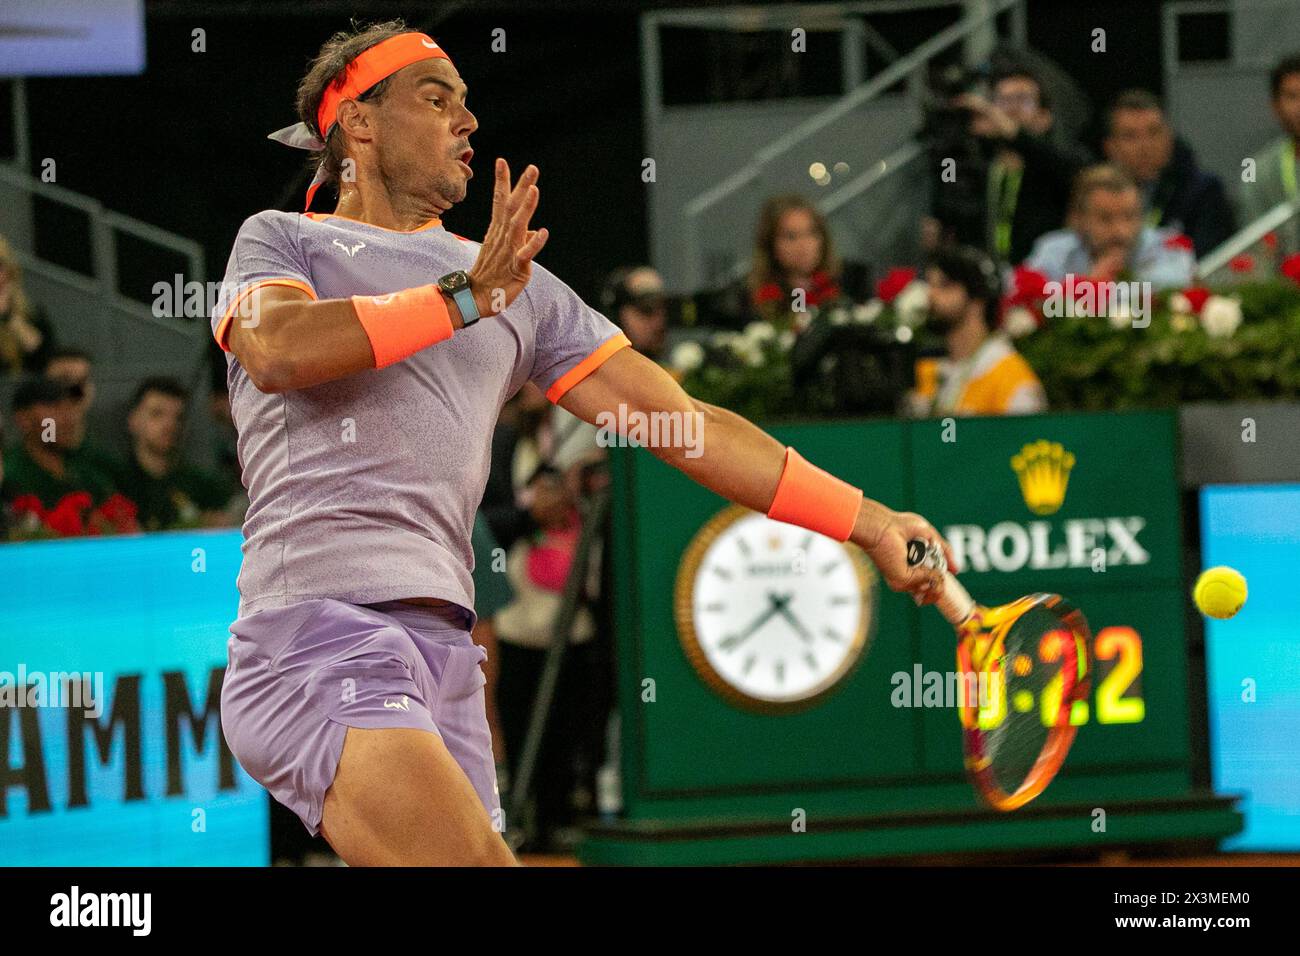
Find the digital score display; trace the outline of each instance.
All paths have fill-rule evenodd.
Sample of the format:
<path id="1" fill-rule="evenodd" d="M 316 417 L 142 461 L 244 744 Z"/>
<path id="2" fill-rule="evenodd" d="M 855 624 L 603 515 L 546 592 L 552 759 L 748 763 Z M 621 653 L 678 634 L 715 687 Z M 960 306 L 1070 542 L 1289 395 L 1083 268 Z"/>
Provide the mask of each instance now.
<path id="1" fill-rule="evenodd" d="M 1092 647 L 1093 659 L 1092 700 L 1075 701 L 1069 722 L 1079 727 L 1094 719 L 1099 724 L 1137 724 L 1145 719 L 1145 702 L 1141 694 L 1141 677 L 1143 662 L 1141 637 L 1133 627 L 1108 625 L 1095 635 Z M 1020 654 L 1005 663 L 979 691 L 978 727 L 987 731 L 1005 722 L 1009 707 L 1021 714 L 1038 707 L 1044 726 L 1052 726 L 1059 706 L 1064 679 L 1058 670 L 1037 696 L 1032 689 L 1017 686 L 1027 682 L 1039 665 L 1051 668 L 1060 664 L 1060 635 L 1054 632 L 1045 635 L 1039 644 L 1036 661 L 1028 655 Z M 983 650 L 977 646 L 976 656 Z"/>

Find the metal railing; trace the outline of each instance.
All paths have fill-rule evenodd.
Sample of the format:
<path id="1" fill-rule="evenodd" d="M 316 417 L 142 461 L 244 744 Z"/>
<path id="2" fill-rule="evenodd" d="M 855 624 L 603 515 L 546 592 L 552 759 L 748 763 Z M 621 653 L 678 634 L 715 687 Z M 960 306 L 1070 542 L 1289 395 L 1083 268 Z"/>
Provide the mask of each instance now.
<path id="1" fill-rule="evenodd" d="M 124 233 L 183 257 L 187 263 L 186 279 L 205 283 L 206 273 L 203 249 L 198 242 L 111 210 L 98 201 L 61 186 L 45 182 L 11 165 L 0 163 L 0 182 L 32 197 L 46 200 L 80 211 L 88 219 L 92 267 L 92 275 L 88 277 L 94 289 L 108 302 L 122 308 L 141 311 L 142 315 L 159 322 L 140 301 L 121 294 L 118 284 L 118 233 Z M 23 257 L 23 266 L 36 273 L 49 274 L 63 281 L 68 273 L 79 274 L 43 261 L 30 254 Z"/>
<path id="2" fill-rule="evenodd" d="M 32 159 L 25 81 L 16 77 L 10 84 L 13 155 L 8 161 L 0 159 L 0 182 L 34 200 L 38 198 L 76 210 L 85 215 L 89 223 L 92 275 L 88 276 L 37 258 L 33 250 L 15 249 L 23 268 L 88 292 L 98 291 L 105 301 L 153 320 L 167 322 L 153 316 L 152 311 L 142 309 L 140 301 L 123 295 L 119 289 L 117 234 L 123 233 L 183 257 L 187 263 L 186 279 L 206 283 L 205 258 L 201 244 L 191 239 L 111 210 L 98 201 L 69 189 L 42 180 L 30 174 Z"/>
<path id="3" fill-rule="evenodd" d="M 1287 200 L 1277 204 L 1261 216 L 1245 226 L 1205 256 L 1200 259 L 1196 268 L 1196 278 L 1204 280 L 1228 267 L 1232 260 L 1258 244 L 1267 236 L 1300 214 L 1300 200 Z"/>

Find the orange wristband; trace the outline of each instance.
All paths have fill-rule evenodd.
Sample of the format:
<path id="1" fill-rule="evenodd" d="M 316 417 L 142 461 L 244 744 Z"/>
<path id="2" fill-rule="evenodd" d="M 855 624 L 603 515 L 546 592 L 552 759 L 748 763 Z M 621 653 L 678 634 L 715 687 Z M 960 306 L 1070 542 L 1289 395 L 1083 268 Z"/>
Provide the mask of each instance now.
<path id="1" fill-rule="evenodd" d="M 445 299 L 435 283 L 381 296 L 352 296 L 351 301 L 357 316 L 371 343 L 376 368 L 383 368 L 403 359 L 428 346 L 451 337 L 454 331 Z"/>
<path id="2" fill-rule="evenodd" d="M 863 497 L 863 492 L 808 462 L 792 448 L 788 447 L 783 471 L 767 516 L 772 519 L 789 523 L 818 532 L 839 541 L 848 540 L 856 523 Z"/>

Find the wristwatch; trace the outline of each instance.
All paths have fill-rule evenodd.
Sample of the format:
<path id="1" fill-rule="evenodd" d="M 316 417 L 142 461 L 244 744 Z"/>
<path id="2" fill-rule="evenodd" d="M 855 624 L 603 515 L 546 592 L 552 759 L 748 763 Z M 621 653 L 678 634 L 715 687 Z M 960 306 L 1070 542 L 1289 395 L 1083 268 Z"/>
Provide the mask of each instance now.
<path id="1" fill-rule="evenodd" d="M 457 270 L 441 277 L 438 281 L 439 288 L 454 300 L 461 314 L 464 326 L 468 327 L 480 320 L 481 316 L 470 287 L 470 280 L 468 274 L 463 270 Z"/>

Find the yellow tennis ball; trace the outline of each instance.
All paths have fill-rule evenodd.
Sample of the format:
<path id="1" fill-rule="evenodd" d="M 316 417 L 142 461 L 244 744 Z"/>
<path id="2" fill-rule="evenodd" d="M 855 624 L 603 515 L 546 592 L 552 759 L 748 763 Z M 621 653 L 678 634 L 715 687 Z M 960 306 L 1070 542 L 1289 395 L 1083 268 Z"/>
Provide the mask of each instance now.
<path id="1" fill-rule="evenodd" d="M 1193 592 L 1194 603 L 1204 615 L 1218 619 L 1228 619 L 1237 614 L 1247 599 L 1247 584 L 1245 578 L 1235 569 L 1224 566 L 1218 566 L 1204 571 L 1197 579 Z"/>

